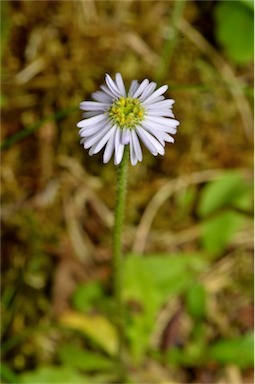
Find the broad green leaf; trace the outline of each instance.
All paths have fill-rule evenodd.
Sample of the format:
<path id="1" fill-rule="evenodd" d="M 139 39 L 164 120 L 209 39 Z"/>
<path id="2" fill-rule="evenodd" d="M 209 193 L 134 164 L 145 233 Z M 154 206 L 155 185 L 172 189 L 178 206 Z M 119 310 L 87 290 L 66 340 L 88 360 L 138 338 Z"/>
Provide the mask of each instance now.
<path id="1" fill-rule="evenodd" d="M 154 254 L 143 256 L 131 254 L 125 259 L 125 269 L 123 289 L 123 294 L 125 301 L 130 302 L 134 301 L 138 303 L 138 310 L 131 314 L 127 331 L 134 359 L 138 361 L 143 357 L 148 345 L 148 340 L 154 326 L 157 313 L 160 308 L 171 296 L 182 293 L 190 287 L 194 281 L 195 276 L 206 268 L 206 264 L 199 254 L 180 254 L 176 255 L 162 254 Z"/>
<path id="2" fill-rule="evenodd" d="M 242 227 L 245 221 L 245 217 L 237 212 L 231 211 L 226 211 L 218 215 L 202 222 L 202 237 L 201 239 L 204 249 L 213 255 L 216 255 L 223 251 L 226 246 L 232 238 L 236 231 Z"/>
<path id="3" fill-rule="evenodd" d="M 39 384 L 46 383 L 53 384 L 57 383 L 62 384 L 90 384 L 90 381 L 71 367 L 63 366 L 48 366 L 46 367 L 41 367 L 33 371 L 24 373 L 19 376 L 19 382 L 22 383 L 33 384 Z"/>
<path id="4" fill-rule="evenodd" d="M 193 320 L 199 320 L 205 316 L 206 312 L 206 292 L 203 285 L 199 283 L 194 283 L 191 287 L 187 292 L 186 299 L 186 305 L 188 313 L 195 319 Z"/>
<path id="5" fill-rule="evenodd" d="M 253 11 L 250 7 L 250 2 L 245 1 L 245 3 L 238 1 L 222 1 L 217 4 L 215 16 L 216 16 L 216 36 L 219 42 L 224 48 L 228 56 L 237 64 L 245 64 L 253 62 L 254 50 L 254 33 L 253 29 L 254 25 L 253 15 Z"/>
<path id="6" fill-rule="evenodd" d="M 16 373 L 14 372 L 13 371 L 8 365 L 3 362 L 1 362 L 0 368 L 1 376 L 2 380 L 3 380 L 8 383 L 18 383 L 18 377 Z"/>
<path id="7" fill-rule="evenodd" d="M 203 217 L 212 213 L 221 208 L 233 205 L 247 193 L 250 191 L 250 187 L 244 179 L 242 175 L 237 171 L 230 171 L 223 174 L 221 178 L 212 182 L 207 184 L 202 191 L 199 202 L 198 207 L 198 214 Z"/>
<path id="8" fill-rule="evenodd" d="M 80 347 L 70 344 L 66 344 L 61 346 L 58 350 L 58 354 L 60 359 L 64 365 L 69 365 L 75 368 L 79 368 L 85 371 L 91 371 L 95 370 L 98 371 L 107 370 L 114 367 L 112 360 L 109 359 L 102 355 L 97 354 L 90 351 L 85 350 Z"/>
<path id="9" fill-rule="evenodd" d="M 239 0 L 240 2 L 252 11 L 254 11 L 254 1 L 252 0 Z"/>
<path id="10" fill-rule="evenodd" d="M 125 261 L 124 288 L 124 292 L 123 292 L 125 300 L 134 299 L 138 299 L 144 301 L 144 305 L 149 306 L 147 298 L 150 297 L 150 300 L 161 305 L 169 296 L 177 294 L 187 288 L 197 272 L 203 271 L 206 266 L 206 263 L 199 254 L 180 254 L 176 255 L 164 254 L 151 254 L 142 257 L 138 255 L 130 254 Z"/>
<path id="11" fill-rule="evenodd" d="M 115 355 L 117 351 L 117 332 L 115 328 L 106 317 L 96 314 L 81 314 L 75 311 L 64 313 L 60 318 L 60 323 L 65 327 L 79 331 L 89 338 L 99 346 L 106 352 L 111 355 Z"/>
<path id="12" fill-rule="evenodd" d="M 236 339 L 222 340 L 218 341 L 211 347 L 209 351 L 208 356 L 211 360 L 217 361 L 223 364 L 233 364 L 238 366 L 243 369 L 248 368 L 253 366 L 254 352 L 254 339 L 252 333 L 248 333 Z"/>

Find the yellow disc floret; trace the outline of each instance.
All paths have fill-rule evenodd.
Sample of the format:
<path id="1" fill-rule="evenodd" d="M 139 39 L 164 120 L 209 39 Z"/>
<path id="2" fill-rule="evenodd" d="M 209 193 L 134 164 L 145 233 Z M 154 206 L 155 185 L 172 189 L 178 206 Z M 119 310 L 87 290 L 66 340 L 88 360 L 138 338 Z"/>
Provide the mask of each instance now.
<path id="1" fill-rule="evenodd" d="M 145 112 L 143 107 L 140 102 L 138 98 L 125 97 L 121 97 L 115 101 L 112 106 L 108 109 L 107 113 L 113 123 L 117 125 L 121 128 L 134 128 L 141 123 L 144 118 Z"/>

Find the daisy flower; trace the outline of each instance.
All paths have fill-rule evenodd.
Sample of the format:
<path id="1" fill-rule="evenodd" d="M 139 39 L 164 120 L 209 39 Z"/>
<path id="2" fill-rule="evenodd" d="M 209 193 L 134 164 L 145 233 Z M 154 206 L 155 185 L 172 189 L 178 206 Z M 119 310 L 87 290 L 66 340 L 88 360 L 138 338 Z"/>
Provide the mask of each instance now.
<path id="1" fill-rule="evenodd" d="M 86 150 L 89 148 L 89 155 L 97 154 L 104 146 L 103 162 L 107 163 L 111 158 L 114 152 L 114 162 L 116 166 L 121 163 L 125 146 L 130 145 L 130 160 L 132 165 L 136 165 L 137 161 L 142 161 L 142 153 L 140 140 L 154 156 L 160 155 L 164 155 L 165 149 L 165 142 L 174 142 L 172 135 L 176 133 L 176 129 L 179 124 L 179 122 L 173 118 L 172 107 L 174 100 L 165 98 L 163 94 L 168 89 L 167 85 L 162 86 L 156 90 L 157 84 L 146 79 L 140 83 L 136 80 L 132 81 L 127 93 L 121 74 L 117 73 L 114 81 L 107 73 L 105 79 L 106 84 L 100 86 L 101 90 L 97 91 L 92 94 L 93 101 L 82 101 L 79 108 L 85 111 L 83 115 L 84 119 L 77 124 L 81 138 L 81 142 Z"/>

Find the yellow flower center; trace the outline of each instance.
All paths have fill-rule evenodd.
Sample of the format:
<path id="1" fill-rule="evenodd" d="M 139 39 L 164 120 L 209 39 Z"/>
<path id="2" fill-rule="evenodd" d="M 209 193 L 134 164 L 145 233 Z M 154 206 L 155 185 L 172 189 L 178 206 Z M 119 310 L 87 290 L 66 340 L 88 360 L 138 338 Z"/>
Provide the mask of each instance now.
<path id="1" fill-rule="evenodd" d="M 115 101 L 112 106 L 108 109 L 107 113 L 114 124 L 118 125 L 121 129 L 126 128 L 134 128 L 141 123 L 144 118 L 145 112 L 143 107 L 138 99 L 134 99 L 130 97 L 121 97 Z"/>

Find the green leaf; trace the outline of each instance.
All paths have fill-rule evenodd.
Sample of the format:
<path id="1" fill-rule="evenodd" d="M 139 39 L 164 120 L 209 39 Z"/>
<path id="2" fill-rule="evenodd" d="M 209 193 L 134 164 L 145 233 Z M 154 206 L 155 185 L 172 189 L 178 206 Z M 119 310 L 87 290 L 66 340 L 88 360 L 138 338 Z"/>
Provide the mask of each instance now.
<path id="1" fill-rule="evenodd" d="M 254 1 L 252 0 L 239 0 L 240 2 L 253 12 L 254 10 Z"/>
<path id="2" fill-rule="evenodd" d="M 13 372 L 10 367 L 3 362 L 1 362 L 1 371 L 0 369 L 1 374 L 1 378 L 6 382 L 14 383 L 18 383 L 18 378 L 16 374 L 16 373 Z"/>
<path id="3" fill-rule="evenodd" d="M 212 213 L 219 209 L 227 206 L 234 205 L 238 199 L 243 197 L 246 193 L 250 191 L 250 187 L 244 179 L 240 172 L 236 171 L 229 171 L 224 173 L 221 178 L 210 183 L 205 186 L 202 191 L 199 202 L 198 207 L 198 214 L 203 217 Z"/>
<path id="4" fill-rule="evenodd" d="M 183 217 L 189 213 L 194 203 L 196 196 L 196 190 L 194 187 L 190 187 L 190 188 L 185 189 L 176 195 L 177 199 L 178 206 L 178 213 Z"/>
<path id="5" fill-rule="evenodd" d="M 66 344 L 59 347 L 58 354 L 60 359 L 64 365 L 69 365 L 75 368 L 81 369 L 85 371 L 94 371 L 92 370 L 100 371 L 109 369 L 113 368 L 113 362 L 104 356 L 102 355 L 96 354 L 90 351 L 84 350 L 77 346 L 69 344 Z"/>
<path id="6" fill-rule="evenodd" d="M 138 310 L 133 313 L 129 311 L 130 317 L 129 324 L 127 328 L 128 337 L 130 342 L 133 358 L 138 362 L 142 359 L 148 345 L 148 340 L 154 326 L 157 313 L 161 306 L 172 296 L 185 292 L 192 284 L 196 275 L 205 269 L 206 263 L 199 254 L 181 254 L 176 255 L 164 254 L 154 254 L 143 256 L 132 254 L 125 259 L 125 269 L 123 289 L 123 296 L 125 301 L 137 303 Z"/>
<path id="7" fill-rule="evenodd" d="M 226 211 L 221 214 L 202 222 L 202 236 L 201 240 L 204 248 L 206 250 L 213 255 L 217 255 L 223 251 L 226 246 L 232 238 L 236 231 L 242 227 L 245 221 L 244 216 L 236 212 L 232 211 Z"/>
<path id="8" fill-rule="evenodd" d="M 97 302 L 103 297 L 103 292 L 102 288 L 100 284 L 96 282 L 91 282 L 93 283 L 82 284 L 77 288 L 73 295 L 72 299 L 72 303 L 75 309 L 82 312 L 87 311 Z"/>
<path id="9" fill-rule="evenodd" d="M 217 6 L 215 15 L 216 19 L 216 37 L 225 50 L 227 55 L 237 64 L 247 64 L 253 61 L 254 52 L 253 11 L 251 8 L 249 1 L 220 1 Z"/>
<path id="10" fill-rule="evenodd" d="M 188 313 L 195 319 L 193 320 L 199 320 L 205 316 L 206 312 L 206 292 L 202 284 L 198 283 L 194 283 L 194 285 L 187 291 L 186 300 L 186 304 Z"/>
<path id="11" fill-rule="evenodd" d="M 207 263 L 202 259 L 200 254 L 181 254 L 176 255 L 166 254 L 152 254 L 144 256 L 129 254 L 125 261 L 124 291 L 123 294 L 126 300 L 138 299 L 148 308 L 151 304 L 151 299 L 149 302 L 147 297 L 153 298 L 153 302 L 154 302 L 160 305 L 171 295 L 175 295 L 187 288 L 197 272 L 203 271 Z"/>
<path id="12" fill-rule="evenodd" d="M 48 383 L 52 384 L 56 383 L 63 384 L 73 384 L 73 383 L 77 384 L 81 383 L 82 384 L 89 384 L 90 381 L 70 367 L 58 366 L 50 366 L 46 367 L 41 367 L 33 371 L 24 373 L 19 376 L 20 381 L 19 382 L 23 383 L 32 384 L 30 383 L 37 384 Z"/>
<path id="13" fill-rule="evenodd" d="M 248 368 L 253 366 L 254 354 L 254 341 L 252 333 L 247 333 L 247 334 L 236 339 L 222 340 L 215 343 L 210 349 L 208 353 L 208 357 L 212 360 L 216 361 L 223 364 L 234 364 L 238 366 L 243 369 Z"/>
<path id="14" fill-rule="evenodd" d="M 173 347 L 167 352 L 166 356 L 167 360 L 171 366 L 176 365 L 177 367 L 184 366 L 193 367 L 200 366 L 204 364 L 204 360 L 207 353 L 206 346 L 204 340 L 200 340 L 188 343 L 184 348 Z"/>

